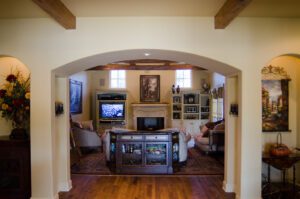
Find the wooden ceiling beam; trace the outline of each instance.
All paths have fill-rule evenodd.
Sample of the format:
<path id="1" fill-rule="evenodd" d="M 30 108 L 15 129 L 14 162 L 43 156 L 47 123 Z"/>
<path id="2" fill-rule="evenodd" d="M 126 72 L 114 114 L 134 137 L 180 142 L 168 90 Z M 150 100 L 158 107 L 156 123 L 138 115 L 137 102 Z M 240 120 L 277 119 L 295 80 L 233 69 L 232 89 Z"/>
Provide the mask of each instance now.
<path id="1" fill-rule="evenodd" d="M 66 29 L 75 29 L 76 27 L 76 18 L 68 8 L 63 4 L 61 0 L 31 0 L 35 3 L 46 12 L 54 19 Z"/>
<path id="2" fill-rule="evenodd" d="M 252 1 L 253 0 L 227 0 L 215 16 L 215 29 L 223 29 L 227 27 L 230 23 L 235 18 L 239 15 L 241 11 L 245 9 Z"/>
<path id="3" fill-rule="evenodd" d="M 181 65 L 147 65 L 143 66 L 131 65 L 125 65 L 113 64 L 110 64 L 102 66 L 98 66 L 88 69 L 89 70 L 178 70 L 182 69 L 201 70 L 206 70 L 206 69 L 199 67 L 187 64 Z"/>

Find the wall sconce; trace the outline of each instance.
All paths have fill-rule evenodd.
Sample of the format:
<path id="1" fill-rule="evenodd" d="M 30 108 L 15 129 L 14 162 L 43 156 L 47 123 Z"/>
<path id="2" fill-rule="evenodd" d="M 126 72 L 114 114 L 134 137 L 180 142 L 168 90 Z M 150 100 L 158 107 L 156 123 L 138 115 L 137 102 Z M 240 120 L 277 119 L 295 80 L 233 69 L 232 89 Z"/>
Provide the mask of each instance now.
<path id="1" fill-rule="evenodd" d="M 229 114 L 234 116 L 238 116 L 238 104 L 231 104 L 230 107 L 230 113 Z"/>
<path id="2" fill-rule="evenodd" d="M 56 116 L 64 113 L 64 109 L 63 104 L 62 102 L 55 102 L 55 112 Z"/>

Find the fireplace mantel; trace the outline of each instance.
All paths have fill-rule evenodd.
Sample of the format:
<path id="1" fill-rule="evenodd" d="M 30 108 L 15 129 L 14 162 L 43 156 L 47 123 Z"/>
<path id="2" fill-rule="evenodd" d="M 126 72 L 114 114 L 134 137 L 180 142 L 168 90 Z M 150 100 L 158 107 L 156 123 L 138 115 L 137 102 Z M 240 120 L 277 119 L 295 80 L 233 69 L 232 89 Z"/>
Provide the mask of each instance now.
<path id="1" fill-rule="evenodd" d="M 137 118 L 140 117 L 164 117 L 164 126 L 166 129 L 166 125 L 168 120 L 168 112 L 169 104 L 165 103 L 146 103 L 148 104 L 142 103 L 132 103 L 131 105 L 133 109 L 133 121 L 135 131 L 137 128 Z"/>
<path id="2" fill-rule="evenodd" d="M 166 103 L 132 103 L 131 106 L 134 107 L 167 107 L 170 105 Z"/>

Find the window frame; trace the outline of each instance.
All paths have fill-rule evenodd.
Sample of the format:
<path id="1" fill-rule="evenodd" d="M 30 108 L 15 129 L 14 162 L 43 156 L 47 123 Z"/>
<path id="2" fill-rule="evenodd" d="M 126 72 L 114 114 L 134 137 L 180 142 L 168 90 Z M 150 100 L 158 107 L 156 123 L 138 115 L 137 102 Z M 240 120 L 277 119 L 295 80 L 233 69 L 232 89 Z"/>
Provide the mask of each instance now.
<path id="1" fill-rule="evenodd" d="M 192 88 L 192 70 L 188 69 L 187 70 L 185 69 L 178 69 L 180 70 L 176 70 L 175 73 L 175 79 L 176 85 L 179 85 L 179 87 L 184 89 L 188 89 Z M 183 72 L 183 78 L 178 78 L 178 72 Z M 189 71 L 189 77 L 187 78 L 184 73 L 184 71 Z M 187 86 L 185 86 L 184 82 L 185 80 L 189 80 L 189 85 Z M 184 85 L 181 85 L 178 83 L 179 79 L 182 80 L 183 84 Z"/>
<path id="2" fill-rule="evenodd" d="M 126 89 L 127 84 L 126 83 L 126 70 L 110 70 L 109 73 L 109 85 L 110 89 Z M 117 80 L 117 87 L 113 87 L 112 79 L 113 80 Z M 120 71 L 124 71 L 124 79 L 122 78 L 120 78 L 120 74 L 119 73 Z M 124 80 L 124 87 L 120 87 L 120 80 Z M 115 71 L 119 72 L 117 73 L 117 77 L 115 78 L 116 77 L 112 77 L 114 71 Z"/>

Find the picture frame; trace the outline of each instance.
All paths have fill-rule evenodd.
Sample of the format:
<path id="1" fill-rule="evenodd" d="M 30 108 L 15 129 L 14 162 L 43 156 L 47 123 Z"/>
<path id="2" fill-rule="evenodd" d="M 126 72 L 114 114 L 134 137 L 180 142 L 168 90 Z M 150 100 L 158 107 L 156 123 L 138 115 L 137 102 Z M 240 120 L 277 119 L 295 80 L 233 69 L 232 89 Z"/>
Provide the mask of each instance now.
<path id="1" fill-rule="evenodd" d="M 82 82 L 70 79 L 69 81 L 70 99 L 70 113 L 73 114 L 78 114 L 82 113 Z"/>
<path id="2" fill-rule="evenodd" d="M 289 79 L 282 79 L 280 80 L 262 80 L 262 132 L 290 132 L 289 127 Z"/>
<path id="3" fill-rule="evenodd" d="M 140 102 L 150 102 L 148 103 L 160 102 L 160 76 L 158 75 L 141 75 L 140 78 Z"/>

